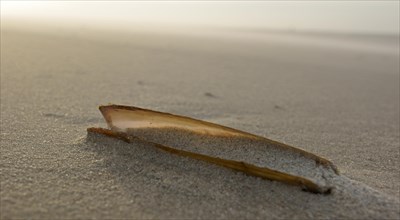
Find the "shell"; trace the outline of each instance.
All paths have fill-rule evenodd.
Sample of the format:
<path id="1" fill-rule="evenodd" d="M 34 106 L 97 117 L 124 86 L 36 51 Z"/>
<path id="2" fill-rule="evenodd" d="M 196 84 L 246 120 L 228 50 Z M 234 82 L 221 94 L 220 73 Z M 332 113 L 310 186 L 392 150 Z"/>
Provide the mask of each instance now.
<path id="1" fill-rule="evenodd" d="M 99 107 L 110 129 L 96 128 L 89 128 L 88 133 L 98 133 L 128 142 L 144 141 L 157 148 L 166 152 L 215 164 L 266 179 L 283 182 L 288 184 L 300 186 L 307 191 L 318 193 L 329 193 L 333 187 L 330 180 L 339 174 L 337 169 L 331 162 L 326 159 L 300 149 L 253 134 L 213 123 L 182 116 L 129 106 L 117 105 L 108 105 Z"/>

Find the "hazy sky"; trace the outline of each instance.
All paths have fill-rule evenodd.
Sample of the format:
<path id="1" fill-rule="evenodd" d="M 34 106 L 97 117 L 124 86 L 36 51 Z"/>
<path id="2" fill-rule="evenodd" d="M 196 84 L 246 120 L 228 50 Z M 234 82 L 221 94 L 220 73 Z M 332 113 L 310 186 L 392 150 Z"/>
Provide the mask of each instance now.
<path id="1" fill-rule="evenodd" d="M 348 32 L 399 33 L 400 26 L 399 22 L 400 1 L 220 1 L 216 2 L 206 1 L 192 1 L 188 2 L 176 1 L 153 1 L 149 2 L 133 1 L 52 1 L 2 1 L 1 6 L 2 23 L 12 19 L 28 19 L 32 21 L 78 24 L 83 25 L 132 27 L 136 25 L 153 26 L 199 26 L 265 28 L 307 30 L 320 30 Z"/>

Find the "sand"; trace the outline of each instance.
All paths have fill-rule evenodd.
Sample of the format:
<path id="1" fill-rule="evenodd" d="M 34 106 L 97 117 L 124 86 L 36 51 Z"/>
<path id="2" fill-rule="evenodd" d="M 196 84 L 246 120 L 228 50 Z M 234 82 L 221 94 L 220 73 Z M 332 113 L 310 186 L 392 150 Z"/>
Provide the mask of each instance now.
<path id="1" fill-rule="evenodd" d="M 207 219 L 324 218 L 332 219 L 343 218 L 400 218 L 399 127 L 399 40 L 386 41 L 387 37 L 345 36 L 293 35 L 285 33 L 281 40 L 278 33 L 237 34 L 183 35 L 136 32 L 125 33 L 76 30 L 71 32 L 55 31 L 42 32 L 29 30 L 1 27 L 1 187 L 0 208 L 1 218 L 130 218 L 134 219 L 197 218 Z M 249 176 L 202 162 L 167 154 L 142 143 L 130 144 L 104 137 L 86 138 L 86 127 L 107 126 L 96 106 L 109 103 L 131 105 L 193 117 L 221 124 L 263 136 L 298 147 L 330 159 L 341 171 L 343 187 L 329 195 L 317 195 L 301 191 L 296 187 Z"/>

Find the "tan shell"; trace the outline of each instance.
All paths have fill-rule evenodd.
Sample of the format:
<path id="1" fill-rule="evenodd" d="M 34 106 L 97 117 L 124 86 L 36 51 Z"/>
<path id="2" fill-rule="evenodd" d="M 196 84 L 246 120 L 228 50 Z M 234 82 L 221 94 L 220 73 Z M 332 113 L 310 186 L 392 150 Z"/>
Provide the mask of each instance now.
<path id="1" fill-rule="evenodd" d="M 99 108 L 110 129 L 96 128 L 89 128 L 87 132 L 94 133 L 98 133 L 130 142 L 137 140 L 145 141 L 159 149 L 174 154 L 188 157 L 199 160 L 205 161 L 266 179 L 278 181 L 293 185 L 297 185 L 302 187 L 308 191 L 318 193 L 329 193 L 332 187 L 327 183 L 317 183 L 312 181 L 303 176 L 313 176 L 314 168 L 316 173 L 321 171 L 331 173 L 337 176 L 338 170 L 330 161 L 305 151 L 279 142 L 238 130 L 220 125 L 187 117 L 129 106 L 115 105 L 99 106 Z M 283 157 L 292 157 L 293 154 L 299 160 L 298 165 L 302 165 L 303 161 L 308 164 L 313 164 L 309 161 L 314 161 L 313 165 L 309 165 L 306 174 L 300 176 L 275 170 L 265 166 L 259 166 L 243 161 L 236 160 L 229 158 L 221 158 L 217 156 L 204 154 L 201 149 L 209 147 L 202 142 L 204 140 L 212 144 L 214 140 L 221 144 L 216 146 L 224 145 L 225 141 L 231 144 L 238 142 L 246 144 L 265 145 L 282 153 Z M 188 150 L 180 143 L 180 137 L 185 138 L 185 143 L 189 143 L 198 149 L 199 153 Z M 212 148 L 212 152 L 218 152 L 218 149 Z M 280 158 L 287 160 L 291 158 Z M 170 135 L 174 135 L 172 139 Z"/>

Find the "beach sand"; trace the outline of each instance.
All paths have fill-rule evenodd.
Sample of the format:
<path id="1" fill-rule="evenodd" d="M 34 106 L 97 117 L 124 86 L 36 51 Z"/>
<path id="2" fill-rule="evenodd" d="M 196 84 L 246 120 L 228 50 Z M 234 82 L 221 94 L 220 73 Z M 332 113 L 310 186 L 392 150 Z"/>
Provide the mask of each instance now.
<path id="1" fill-rule="evenodd" d="M 136 32 L 115 32 L 75 30 L 37 31 L 20 28 L 3 27 L 1 31 L 1 178 L 0 211 L 2 219 L 19 218 L 104 218 L 163 219 L 167 218 L 244 219 L 366 218 L 399 218 L 400 177 L 399 78 L 399 43 L 396 37 L 341 36 L 286 33 L 243 33 L 239 31 L 198 35 Z M 97 107 L 109 103 L 131 105 L 188 116 L 232 127 L 301 148 L 331 160 L 341 172 L 341 187 L 330 195 L 321 195 L 304 192 L 297 187 L 245 175 L 241 173 L 190 159 L 167 154 L 143 143 L 128 144 L 121 141 L 99 136 L 87 138 L 86 127 L 107 127 Z"/>

